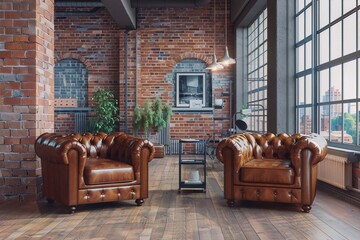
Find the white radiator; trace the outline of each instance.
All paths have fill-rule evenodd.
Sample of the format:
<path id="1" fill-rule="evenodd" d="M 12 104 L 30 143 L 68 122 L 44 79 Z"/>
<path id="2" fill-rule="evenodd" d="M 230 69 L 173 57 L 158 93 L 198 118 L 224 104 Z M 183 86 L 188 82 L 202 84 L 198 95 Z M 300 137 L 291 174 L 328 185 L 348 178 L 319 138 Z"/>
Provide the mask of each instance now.
<path id="1" fill-rule="evenodd" d="M 336 151 L 328 148 L 328 153 L 326 157 L 323 161 L 318 164 L 318 174 L 317 179 L 342 189 L 346 189 L 352 186 L 352 169 L 351 164 L 348 160 L 348 153 L 344 152 Z"/>

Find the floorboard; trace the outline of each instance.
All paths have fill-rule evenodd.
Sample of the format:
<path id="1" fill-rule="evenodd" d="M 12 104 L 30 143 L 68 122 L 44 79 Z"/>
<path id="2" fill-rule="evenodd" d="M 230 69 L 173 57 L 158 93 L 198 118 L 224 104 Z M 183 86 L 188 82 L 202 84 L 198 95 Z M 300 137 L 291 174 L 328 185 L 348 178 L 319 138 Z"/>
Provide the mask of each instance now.
<path id="1" fill-rule="evenodd" d="M 67 208 L 57 203 L 50 205 L 45 200 L 23 203 L 12 201 L 0 202 L 0 239 L 117 239 L 131 240 L 136 239 L 146 240 L 155 239 L 189 239 L 193 240 L 208 239 L 220 240 L 239 239 L 263 240 L 268 239 L 279 239 L 295 240 L 299 239 L 318 240 L 326 239 L 347 240 L 359 239 L 360 233 L 360 208 L 319 189 L 310 214 L 301 213 L 294 205 L 251 202 L 236 203 L 234 207 L 229 208 L 223 197 L 223 165 L 217 161 L 213 166 L 208 163 L 207 187 L 206 192 L 190 190 L 178 191 L 178 156 L 168 156 L 152 160 L 149 165 L 149 197 L 141 207 L 137 207 L 133 201 L 127 201 L 79 206 L 76 213 L 71 215 L 67 213 Z"/>

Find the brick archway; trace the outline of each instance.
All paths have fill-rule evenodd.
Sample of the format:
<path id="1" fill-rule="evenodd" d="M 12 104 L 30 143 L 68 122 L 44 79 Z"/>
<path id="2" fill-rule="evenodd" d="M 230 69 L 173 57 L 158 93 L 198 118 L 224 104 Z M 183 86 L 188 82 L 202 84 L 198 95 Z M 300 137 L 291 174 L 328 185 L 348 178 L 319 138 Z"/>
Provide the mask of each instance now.
<path id="1" fill-rule="evenodd" d="M 92 67 L 92 66 L 90 62 L 82 56 L 78 54 L 74 53 L 67 53 L 63 54 L 59 54 L 55 56 L 55 63 L 56 63 L 64 59 L 76 59 L 82 62 L 86 67 L 89 71 Z"/>
<path id="2" fill-rule="evenodd" d="M 185 59 L 198 59 L 204 62 L 208 65 L 211 64 L 211 58 L 203 54 L 199 53 L 190 52 L 186 52 L 184 53 L 183 53 L 174 57 L 175 58 L 171 61 L 167 67 L 172 68 L 178 63 Z"/>

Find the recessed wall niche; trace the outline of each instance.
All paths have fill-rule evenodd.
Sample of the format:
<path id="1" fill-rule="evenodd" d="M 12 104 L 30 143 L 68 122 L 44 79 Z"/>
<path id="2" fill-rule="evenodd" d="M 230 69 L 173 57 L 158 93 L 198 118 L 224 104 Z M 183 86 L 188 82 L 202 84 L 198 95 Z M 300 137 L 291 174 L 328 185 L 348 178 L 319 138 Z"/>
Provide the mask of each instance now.
<path id="1" fill-rule="evenodd" d="M 55 99 L 77 99 L 77 107 L 88 107 L 88 72 L 85 65 L 80 61 L 76 59 L 63 59 L 55 64 L 55 85 L 54 89 Z"/>
<path id="2" fill-rule="evenodd" d="M 176 64 L 173 71 L 173 77 L 174 91 L 173 95 L 174 97 L 173 102 L 173 106 L 176 106 L 177 101 L 176 96 L 177 96 L 176 91 L 179 91 L 176 87 L 177 83 L 177 74 L 182 73 L 194 73 L 205 74 L 205 103 L 203 107 L 211 107 L 212 105 L 212 89 L 211 76 L 210 72 L 206 69 L 206 63 L 199 59 L 192 58 L 190 59 L 184 59 Z"/>

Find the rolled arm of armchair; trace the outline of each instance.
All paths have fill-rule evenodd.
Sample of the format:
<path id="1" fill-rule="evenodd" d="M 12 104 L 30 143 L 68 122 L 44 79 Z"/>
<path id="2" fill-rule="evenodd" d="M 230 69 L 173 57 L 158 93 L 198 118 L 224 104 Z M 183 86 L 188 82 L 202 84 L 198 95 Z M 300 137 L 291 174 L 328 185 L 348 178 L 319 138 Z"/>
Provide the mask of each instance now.
<path id="1" fill-rule="evenodd" d="M 243 134 L 238 134 L 230 137 L 221 141 L 218 145 L 216 149 L 216 153 L 217 159 L 223 163 L 224 163 L 229 160 L 234 162 L 235 172 L 237 172 L 240 170 L 241 166 L 245 164 L 249 159 L 252 159 L 253 154 L 252 150 L 252 146 L 247 137 Z M 229 151 L 233 154 L 226 154 L 227 151 Z M 232 158 L 230 159 L 227 158 Z"/>
<path id="2" fill-rule="evenodd" d="M 118 135 L 114 140 L 114 142 L 111 147 L 111 151 L 110 158 L 117 161 L 125 162 L 132 165 L 134 168 L 134 172 L 138 172 L 142 161 L 150 162 L 153 158 L 155 154 L 155 149 L 153 145 L 150 141 L 143 139 L 134 137 L 126 134 Z"/>
<path id="3" fill-rule="evenodd" d="M 304 136 L 299 139 L 291 150 L 291 160 L 293 164 L 294 164 L 296 168 L 301 168 L 302 154 L 303 150 L 310 150 L 311 152 L 311 158 L 310 160 L 312 165 L 316 164 L 324 159 L 327 153 L 327 143 L 325 139 L 325 138 L 320 135 L 314 133 L 309 135 Z"/>
<path id="4" fill-rule="evenodd" d="M 77 151 L 81 162 L 85 162 L 86 160 L 87 154 L 86 150 L 82 144 L 75 140 L 70 137 L 66 137 L 55 133 L 44 133 L 38 137 L 35 143 L 35 150 L 36 154 L 40 157 L 42 161 L 47 161 L 62 164 L 69 165 L 68 153 L 71 149 Z"/>

